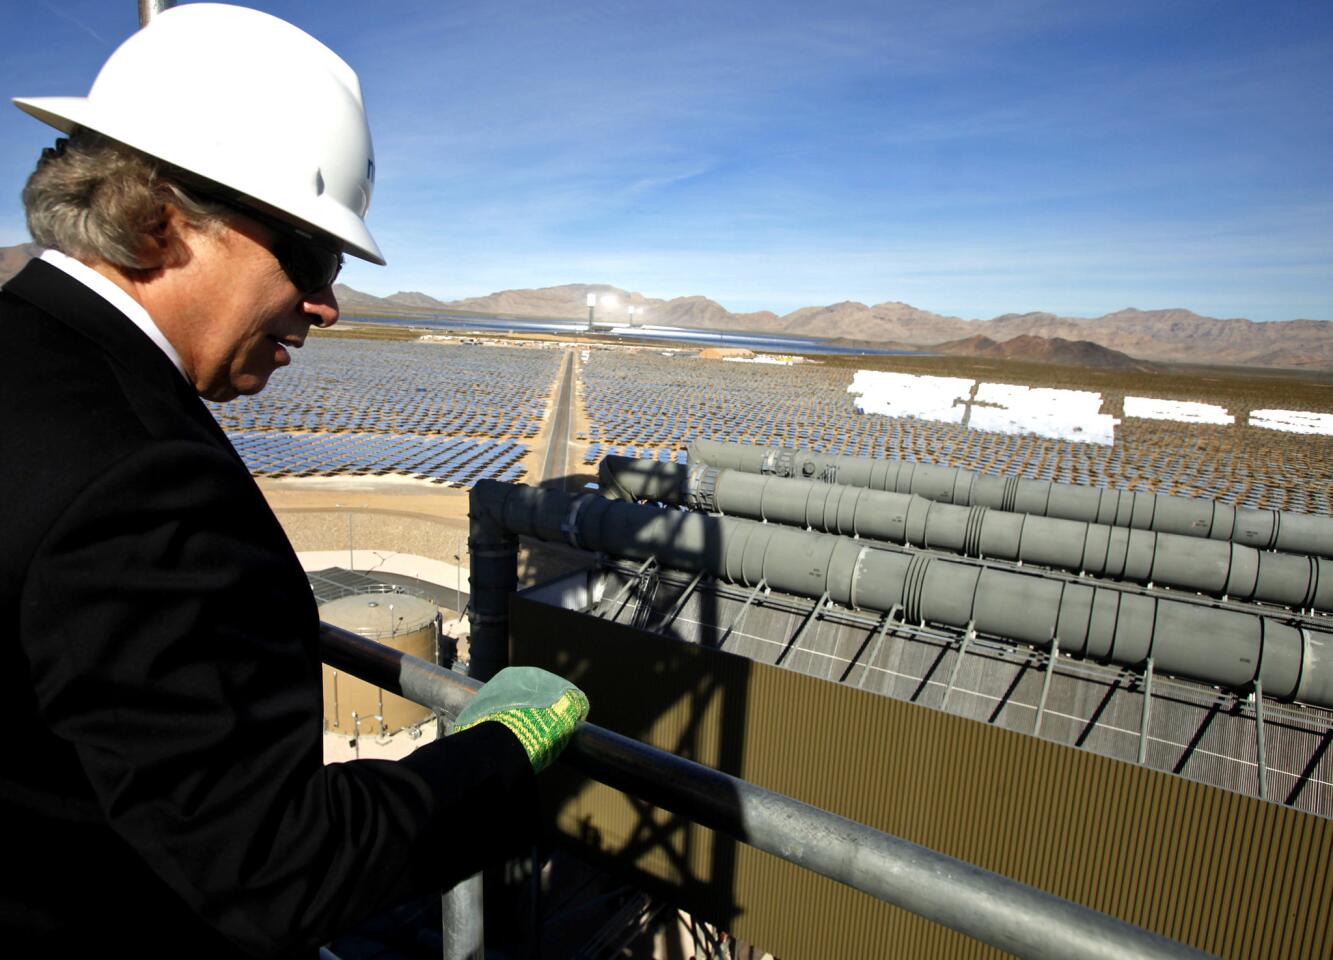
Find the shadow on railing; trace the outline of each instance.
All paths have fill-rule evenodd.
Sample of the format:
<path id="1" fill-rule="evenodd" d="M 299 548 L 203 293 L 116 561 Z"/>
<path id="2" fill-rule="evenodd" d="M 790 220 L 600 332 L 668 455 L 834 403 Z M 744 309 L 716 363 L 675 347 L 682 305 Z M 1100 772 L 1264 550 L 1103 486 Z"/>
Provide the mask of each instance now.
<path id="1" fill-rule="evenodd" d="M 1198 958 L 1205 954 L 1101 913 L 644 744 L 585 722 L 560 760 L 593 779 L 783 859 L 1018 956 L 1034 958 Z M 479 682 L 327 624 L 321 624 L 321 653 L 326 663 L 453 717 L 467 703 Z"/>

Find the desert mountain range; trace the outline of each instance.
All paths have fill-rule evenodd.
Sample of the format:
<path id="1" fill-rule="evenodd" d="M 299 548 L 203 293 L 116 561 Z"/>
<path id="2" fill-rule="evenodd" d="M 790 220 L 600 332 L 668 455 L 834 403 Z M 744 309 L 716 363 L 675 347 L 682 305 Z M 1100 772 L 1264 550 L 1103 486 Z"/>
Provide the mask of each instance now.
<path id="1" fill-rule="evenodd" d="M 16 246 L 0 247 L 0 282 L 6 281 L 26 264 L 28 260 L 40 253 L 41 248 L 30 242 Z"/>
<path id="2" fill-rule="evenodd" d="M 573 284 L 536 289 L 503 291 L 480 297 L 445 302 L 419 293 L 400 293 L 379 299 L 340 285 L 336 290 L 345 310 L 472 312 L 522 318 L 586 319 L 586 295 L 614 298 L 615 304 L 597 306 L 597 319 L 628 321 L 627 306 L 644 307 L 644 322 L 654 325 L 827 337 L 879 344 L 934 348 L 940 352 L 1110 366 L 1119 365 L 1109 353 L 1139 360 L 1333 370 L 1333 322 L 1312 320 L 1262 322 L 1206 317 L 1185 309 L 1143 310 L 1129 308 L 1095 318 L 1064 317 L 1044 312 L 1004 315 L 985 321 L 936 314 L 898 301 L 869 305 L 853 301 L 802 308 L 780 316 L 771 312 L 733 313 L 708 298 L 697 296 L 660 300 L 607 285 Z"/>
<path id="3" fill-rule="evenodd" d="M 703 295 L 662 300 L 603 284 L 573 284 L 535 289 L 506 290 L 484 296 L 445 302 L 420 292 L 401 292 L 382 299 L 340 284 L 334 288 L 344 312 L 410 316 L 469 313 L 518 318 L 587 319 L 586 295 L 598 294 L 597 320 L 629 321 L 628 306 L 644 309 L 643 322 L 654 325 L 837 338 L 873 344 L 928 348 L 945 353 L 1103 366 L 1131 366 L 1154 361 L 1333 370 L 1333 321 L 1302 320 L 1264 322 L 1206 317 L 1185 309 L 1143 310 L 1129 308 L 1095 318 L 1064 317 L 1043 312 L 1003 315 L 984 321 L 937 314 L 895 301 L 869 305 L 853 301 L 801 308 L 781 316 L 771 312 L 733 313 Z M 0 248 L 0 282 L 9 278 L 37 251 L 33 244 Z"/>

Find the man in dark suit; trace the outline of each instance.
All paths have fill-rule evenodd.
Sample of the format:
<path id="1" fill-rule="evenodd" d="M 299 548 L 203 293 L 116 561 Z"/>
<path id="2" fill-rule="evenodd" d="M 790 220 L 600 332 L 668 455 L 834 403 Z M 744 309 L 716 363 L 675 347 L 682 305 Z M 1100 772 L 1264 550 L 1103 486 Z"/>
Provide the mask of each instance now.
<path id="1" fill-rule="evenodd" d="M 537 756 L 499 715 L 397 761 L 322 765 L 317 612 L 300 565 L 257 487 L 202 402 L 257 392 L 302 343 L 310 326 L 331 326 L 339 315 L 331 287 L 343 252 L 383 263 L 363 221 L 374 167 L 355 74 L 325 48 L 286 23 L 238 8 L 193 4 L 168 12 L 113 54 L 88 97 L 18 101 L 21 107 L 71 135 L 44 155 L 23 194 L 35 240 L 49 249 L 0 291 L 0 691 L 11 745 L 0 771 L 0 810 L 7 837 L 0 881 L 0 942 L 14 955 L 91 953 L 113 944 L 137 957 L 304 956 L 344 926 L 391 902 L 453 882 L 531 842 Z M 318 144 L 254 143 L 247 130 L 276 135 L 257 113 L 295 109 L 280 78 L 263 69 L 246 111 L 228 110 L 247 90 L 227 71 L 209 69 L 210 50 L 223 60 L 241 37 L 260 63 L 278 61 L 299 87 L 299 104 L 342 132 L 293 132 Z M 315 162 L 313 170 L 265 170 L 245 153 L 288 146 Z M 136 100 L 135 84 L 182 78 L 193 90 Z M 205 154 L 191 145 L 204 121 L 173 108 L 173 97 L 220 127 Z M 575 716 L 555 741 L 541 744 L 543 762 L 562 745 Z"/>

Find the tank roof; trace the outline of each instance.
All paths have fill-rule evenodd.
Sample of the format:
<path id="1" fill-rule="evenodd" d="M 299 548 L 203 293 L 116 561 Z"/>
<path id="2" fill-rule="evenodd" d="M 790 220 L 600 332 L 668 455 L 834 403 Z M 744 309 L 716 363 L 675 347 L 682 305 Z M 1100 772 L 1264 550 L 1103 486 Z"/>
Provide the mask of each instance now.
<path id="1" fill-rule="evenodd" d="M 344 597 L 322 604 L 319 609 L 321 620 L 365 636 L 377 638 L 412 632 L 431 622 L 438 614 L 438 609 L 429 602 L 407 594 L 391 593 L 376 593 Z"/>

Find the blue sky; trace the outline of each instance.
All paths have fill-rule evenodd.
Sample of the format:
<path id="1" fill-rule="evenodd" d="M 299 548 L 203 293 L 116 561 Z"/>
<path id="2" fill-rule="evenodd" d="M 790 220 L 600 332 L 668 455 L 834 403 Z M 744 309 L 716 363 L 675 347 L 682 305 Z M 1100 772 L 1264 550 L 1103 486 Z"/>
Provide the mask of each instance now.
<path id="1" fill-rule="evenodd" d="M 1221 317 L 1333 319 L 1333 2 L 1306 2 L 967 2 L 790 3 L 578 2 L 287 0 L 256 5 L 294 22 L 337 50 L 360 73 L 375 136 L 378 182 L 368 222 L 390 261 L 386 269 L 352 261 L 344 276 L 349 285 L 377 294 L 416 289 L 444 299 L 571 282 L 604 282 L 660 297 L 705 294 L 733 310 L 788 310 L 849 299 L 872 303 L 893 300 L 968 318 L 1031 310 L 1090 316 L 1125 307 L 1183 307 Z M 5 96 L 85 94 L 102 61 L 138 24 L 133 0 L 35 0 L 10 7 L 0 39 L 0 76 Z M 25 240 L 18 190 L 52 131 L 10 107 L 0 117 L 0 246 Z"/>

